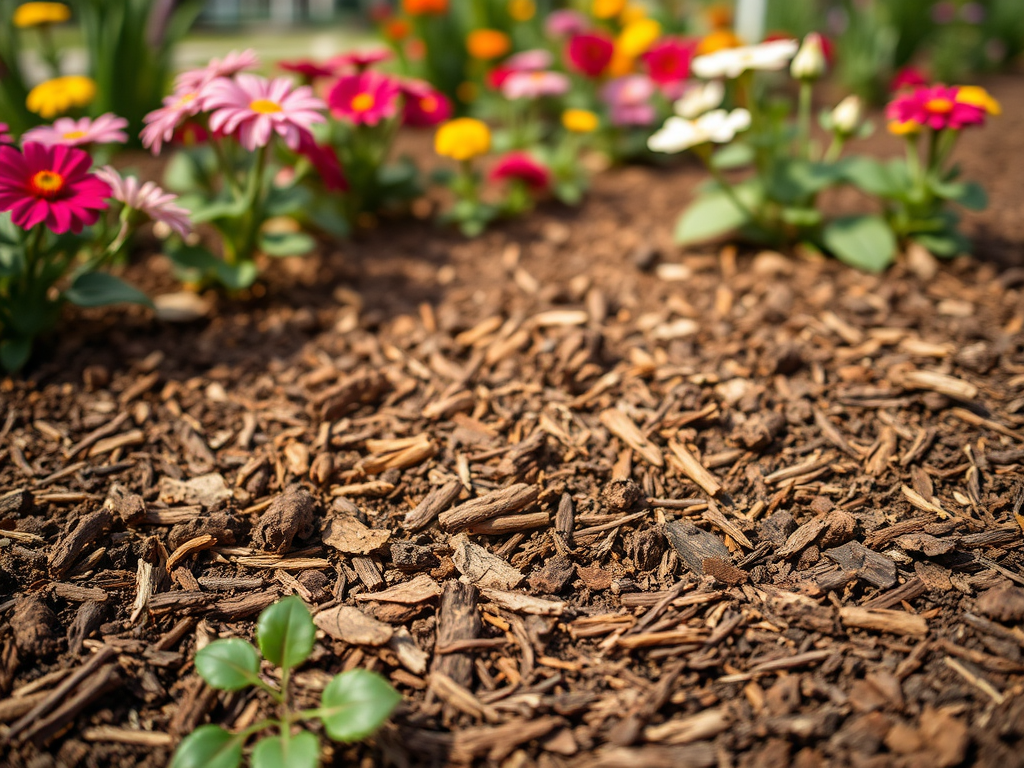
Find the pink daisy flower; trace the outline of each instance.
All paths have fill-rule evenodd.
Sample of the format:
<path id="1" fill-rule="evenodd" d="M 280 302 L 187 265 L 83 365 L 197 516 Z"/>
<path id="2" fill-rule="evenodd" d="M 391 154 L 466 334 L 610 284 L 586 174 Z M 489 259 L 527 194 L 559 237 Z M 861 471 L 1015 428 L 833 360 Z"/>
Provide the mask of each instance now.
<path id="1" fill-rule="evenodd" d="M 654 81 L 644 75 L 629 75 L 612 80 L 602 90 L 601 96 L 609 106 L 611 123 L 618 126 L 635 125 L 645 126 L 653 123 L 656 118 L 656 112 L 651 100 L 655 91 Z"/>
<path id="2" fill-rule="evenodd" d="M 503 62 L 503 67 L 513 71 L 528 71 L 545 70 L 551 67 L 554 62 L 554 57 L 549 51 L 542 49 L 533 49 L 520 52 L 513 55 Z"/>
<path id="3" fill-rule="evenodd" d="M 588 29 L 589 23 L 587 18 L 580 12 L 570 9 L 559 9 L 549 13 L 545 22 L 545 33 L 552 37 L 560 38 L 582 33 Z"/>
<path id="4" fill-rule="evenodd" d="M 940 85 L 918 88 L 913 91 L 899 94 L 886 108 L 887 119 L 901 124 L 910 122 L 929 127 L 935 130 L 951 129 L 958 130 L 971 125 L 984 124 L 986 111 L 983 107 L 956 100 L 959 88 Z"/>
<path id="5" fill-rule="evenodd" d="M 321 112 L 325 107 L 324 102 L 313 94 L 309 86 L 294 86 L 289 80 L 282 78 L 269 79 L 248 73 L 241 73 L 232 78 L 219 78 L 211 82 L 203 89 L 202 100 L 203 108 L 212 112 L 209 123 L 212 130 L 236 136 L 243 147 L 251 151 L 268 144 L 274 133 L 278 134 L 290 149 L 297 151 L 302 131 L 307 131 L 315 124 L 326 120 Z"/>
<path id="6" fill-rule="evenodd" d="M 528 187 L 535 191 L 543 191 L 549 186 L 551 179 L 550 171 L 526 152 L 517 151 L 506 154 L 497 160 L 488 177 L 493 181 L 505 181 L 516 180 L 524 182 Z"/>
<path id="7" fill-rule="evenodd" d="M 403 112 L 403 124 L 413 127 L 432 127 L 448 120 L 452 114 L 452 106 L 449 98 L 426 82 L 419 80 L 405 80 L 399 86 L 404 97 Z"/>
<path id="8" fill-rule="evenodd" d="M 174 91 L 199 91 L 207 84 L 220 77 L 230 77 L 240 72 L 255 69 L 259 64 L 258 54 L 252 49 L 247 49 L 243 51 L 231 51 L 222 59 L 213 58 L 206 67 L 184 72 L 178 75 L 174 84 Z"/>
<path id="9" fill-rule="evenodd" d="M 667 37 L 657 42 L 645 53 L 641 57 L 646 65 L 649 76 L 656 83 L 662 86 L 671 86 L 684 80 L 689 76 L 691 63 L 697 48 L 697 41 L 679 38 Z"/>
<path id="10" fill-rule="evenodd" d="M 569 91 L 571 83 L 568 77 L 561 73 L 549 71 L 517 71 L 512 73 L 506 78 L 501 87 L 502 94 L 509 99 L 534 99 L 549 96 L 563 95 Z"/>
<path id="11" fill-rule="evenodd" d="M 0 144 L 8 144 L 13 143 L 13 138 L 9 131 L 9 126 L 5 123 L 0 122 Z"/>
<path id="12" fill-rule="evenodd" d="M 392 117 L 397 113 L 400 91 L 399 85 L 395 80 L 374 71 L 368 71 L 360 73 L 341 76 L 328 93 L 328 102 L 331 112 L 337 117 L 346 119 L 356 124 L 376 125 L 382 120 Z"/>
<path id="13" fill-rule="evenodd" d="M 39 126 L 26 131 L 22 138 L 23 142 L 34 142 L 48 145 L 61 144 L 72 146 L 79 146 L 91 144 L 124 143 L 129 138 L 124 130 L 128 125 L 128 120 L 110 113 L 106 113 L 94 119 L 86 117 L 77 120 L 67 117 L 58 118 L 51 126 Z"/>
<path id="14" fill-rule="evenodd" d="M 51 146 L 30 142 L 20 152 L 11 145 L 0 146 L 0 211 L 10 211 L 15 225 L 27 230 L 41 223 L 58 235 L 70 231 L 77 234 L 86 226 L 95 223 L 101 210 L 108 208 L 106 200 L 111 191 L 108 184 L 90 172 L 92 160 L 89 154 L 82 150 L 64 145 Z"/>
<path id="15" fill-rule="evenodd" d="M 363 71 L 373 65 L 392 59 L 392 52 L 386 48 L 380 47 L 372 49 L 351 52 L 334 56 L 329 60 L 328 64 L 334 67 L 335 71 L 340 73 L 352 68 L 358 71 Z"/>
<path id="16" fill-rule="evenodd" d="M 189 118 L 195 116 L 200 110 L 202 103 L 196 91 L 178 91 L 163 99 L 164 106 L 149 113 L 142 119 L 145 124 L 140 135 L 143 146 L 151 150 L 154 155 L 159 155 L 164 142 L 170 141 L 176 129 Z"/>
<path id="17" fill-rule="evenodd" d="M 166 192 L 152 181 L 148 181 L 140 185 L 139 180 L 133 176 L 123 177 L 112 167 L 104 166 L 96 171 L 96 175 L 108 184 L 111 189 L 110 197 L 120 202 L 128 208 L 141 212 L 155 222 L 162 222 L 183 238 L 189 234 L 192 228 L 189 211 L 175 204 L 178 196 Z"/>

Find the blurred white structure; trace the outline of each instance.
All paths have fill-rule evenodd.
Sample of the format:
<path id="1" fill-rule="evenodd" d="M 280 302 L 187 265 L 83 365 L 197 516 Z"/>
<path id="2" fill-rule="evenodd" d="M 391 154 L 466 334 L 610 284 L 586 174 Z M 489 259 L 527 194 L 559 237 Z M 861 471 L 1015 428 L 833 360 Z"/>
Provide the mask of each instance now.
<path id="1" fill-rule="evenodd" d="M 767 7 L 767 0 L 738 0 L 735 18 L 735 31 L 740 38 L 749 44 L 759 43 L 764 37 L 765 31 L 765 22 Z"/>
<path id="2" fill-rule="evenodd" d="M 358 0 L 207 0 L 207 6 L 202 18 L 206 23 L 221 24 L 235 24 L 254 21 L 267 21 L 286 24 L 306 22 L 320 22 L 335 19 L 342 10 L 352 10 L 358 7 Z"/>

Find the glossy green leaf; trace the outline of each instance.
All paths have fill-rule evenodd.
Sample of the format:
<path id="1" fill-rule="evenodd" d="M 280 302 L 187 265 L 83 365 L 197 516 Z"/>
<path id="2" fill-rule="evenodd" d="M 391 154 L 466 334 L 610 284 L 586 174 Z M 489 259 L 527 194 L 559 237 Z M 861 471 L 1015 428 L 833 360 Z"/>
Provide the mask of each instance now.
<path id="1" fill-rule="evenodd" d="M 915 235 L 912 239 L 925 248 L 934 255 L 941 258 L 951 258 L 970 251 L 970 241 L 958 233 L 938 233 L 934 234 L 922 233 Z"/>
<path id="2" fill-rule="evenodd" d="M 970 210 L 983 211 L 988 205 L 988 197 L 983 187 L 974 182 L 962 182 L 949 181 L 945 182 L 932 182 L 932 191 L 938 196 L 957 203 Z"/>
<path id="3" fill-rule="evenodd" d="M 683 245 L 706 241 L 729 233 L 749 223 L 750 219 L 749 215 L 738 207 L 724 192 L 717 190 L 701 196 L 682 213 L 675 230 L 675 238 L 678 243 Z M 747 189 L 736 188 L 741 200 L 749 206 L 757 203 L 754 194 Z"/>
<path id="4" fill-rule="evenodd" d="M 273 257 L 285 257 L 303 255 L 315 249 L 316 245 L 316 240 L 308 234 L 303 232 L 267 232 L 260 235 L 259 248 L 267 255 Z"/>
<path id="5" fill-rule="evenodd" d="M 822 231 L 822 241 L 827 250 L 845 263 L 860 269 L 871 272 L 881 272 L 894 261 L 897 246 L 895 237 L 886 222 L 878 216 L 852 216 L 838 219 L 829 223 Z"/>
<path id="6" fill-rule="evenodd" d="M 286 187 L 272 187 L 265 204 L 265 212 L 267 217 L 296 215 L 308 209 L 313 200 L 312 193 L 304 186 L 295 185 Z"/>
<path id="7" fill-rule="evenodd" d="M 30 356 L 32 348 L 32 340 L 25 338 L 18 338 L 0 341 L 0 367 L 9 372 L 16 372 L 20 370 L 28 360 Z"/>
<path id="8" fill-rule="evenodd" d="M 196 653 L 194 664 L 197 671 L 210 687 L 222 690 L 238 690 L 251 686 L 257 680 L 260 661 L 256 650 L 249 642 L 234 638 L 214 641 Z"/>
<path id="9" fill-rule="evenodd" d="M 287 742 L 279 736 L 264 738 L 255 745 L 251 756 L 251 768 L 316 768 L 319 764 L 319 742 L 315 735 L 306 731 L 290 736 Z"/>
<path id="10" fill-rule="evenodd" d="M 787 207 L 781 210 L 781 218 L 784 223 L 794 226 L 804 228 L 815 227 L 819 225 L 823 218 L 821 212 L 815 208 L 791 207 Z"/>
<path id="11" fill-rule="evenodd" d="M 141 291 L 115 276 L 100 272 L 90 272 L 79 275 L 64 293 L 64 298 L 72 303 L 82 307 L 95 307 L 121 303 L 131 303 L 152 306 L 150 299 Z"/>
<path id="12" fill-rule="evenodd" d="M 335 676 L 326 687 L 322 696 L 321 717 L 328 735 L 336 741 L 355 742 L 366 738 L 374 732 L 384 723 L 401 700 L 401 696 L 382 676 L 366 670 L 356 669 Z"/>
<path id="13" fill-rule="evenodd" d="M 900 192 L 898 181 L 893 175 L 889 167 L 872 158 L 861 156 L 856 156 L 845 159 L 841 165 L 845 179 L 868 194 L 889 197 L 896 196 Z"/>
<path id="14" fill-rule="evenodd" d="M 281 668 L 293 668 L 304 662 L 312 651 L 315 640 L 315 626 L 308 609 L 300 598 L 294 595 L 285 598 L 263 611 L 257 622 L 256 636 L 258 644 L 265 658 Z"/>
<path id="15" fill-rule="evenodd" d="M 236 768 L 241 764 L 243 741 L 217 725 L 204 725 L 192 732 L 181 742 L 170 763 L 170 768 Z"/>

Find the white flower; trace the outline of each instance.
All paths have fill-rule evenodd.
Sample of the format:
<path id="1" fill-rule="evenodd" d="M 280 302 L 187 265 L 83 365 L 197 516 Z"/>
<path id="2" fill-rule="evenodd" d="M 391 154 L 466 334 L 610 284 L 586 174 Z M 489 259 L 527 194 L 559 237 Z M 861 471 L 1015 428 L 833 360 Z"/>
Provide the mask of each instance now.
<path id="1" fill-rule="evenodd" d="M 751 117 L 746 109 L 736 109 L 731 112 L 722 109 L 718 109 L 707 113 L 694 120 L 690 120 L 676 116 L 670 117 L 661 129 L 652 135 L 648 141 L 648 146 L 652 151 L 670 153 L 676 153 L 708 142 L 723 143 L 731 141 L 737 133 L 750 127 Z"/>
<path id="2" fill-rule="evenodd" d="M 863 107 L 861 99 L 854 94 L 843 99 L 833 110 L 831 116 L 832 126 L 837 132 L 848 135 L 854 133 L 862 119 Z"/>
<path id="3" fill-rule="evenodd" d="M 719 81 L 712 81 L 702 85 L 700 84 L 689 87 L 680 99 L 674 103 L 674 112 L 681 117 L 688 119 L 693 119 L 720 106 L 724 97 L 725 89 L 723 84 Z"/>
<path id="4" fill-rule="evenodd" d="M 745 70 L 782 70 L 797 52 L 798 41 L 785 39 L 749 46 L 725 49 L 694 58 L 690 70 L 698 77 L 709 80 L 725 78 L 732 79 L 739 77 Z"/>
<path id="5" fill-rule="evenodd" d="M 797 79 L 804 80 L 815 80 L 824 75 L 826 67 L 826 60 L 821 36 L 815 32 L 811 32 L 805 38 L 799 50 L 793 59 L 790 70 L 792 76 Z"/>

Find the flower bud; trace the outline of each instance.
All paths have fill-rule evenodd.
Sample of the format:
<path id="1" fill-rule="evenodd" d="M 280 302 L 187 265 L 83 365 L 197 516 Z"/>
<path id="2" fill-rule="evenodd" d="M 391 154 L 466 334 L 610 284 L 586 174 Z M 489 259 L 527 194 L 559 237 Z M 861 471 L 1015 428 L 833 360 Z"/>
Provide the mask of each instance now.
<path id="1" fill-rule="evenodd" d="M 831 119 L 834 130 L 842 134 L 849 135 L 855 132 L 862 119 L 863 107 L 861 100 L 857 95 L 851 95 L 843 99 L 832 111 Z"/>
<path id="2" fill-rule="evenodd" d="M 819 78 L 825 73 L 826 65 L 826 60 L 821 36 L 816 31 L 807 35 L 791 64 L 791 73 L 794 78 L 802 80 L 815 80 Z"/>

